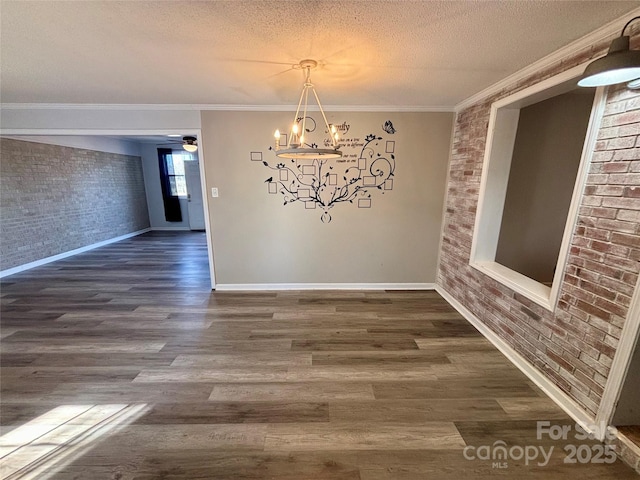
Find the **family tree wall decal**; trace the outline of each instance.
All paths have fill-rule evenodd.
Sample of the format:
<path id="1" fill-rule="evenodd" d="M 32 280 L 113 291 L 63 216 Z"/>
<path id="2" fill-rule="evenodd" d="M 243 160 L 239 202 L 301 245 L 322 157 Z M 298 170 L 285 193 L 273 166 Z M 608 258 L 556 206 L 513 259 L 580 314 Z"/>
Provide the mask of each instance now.
<path id="1" fill-rule="evenodd" d="M 273 171 L 272 175 L 263 182 L 267 184 L 269 194 L 281 194 L 284 206 L 296 203 L 304 204 L 305 209 L 322 209 L 321 219 L 322 223 L 329 223 L 332 218 L 330 212 L 337 204 L 353 204 L 358 208 L 372 208 L 372 193 L 378 191 L 382 194 L 393 189 L 393 180 L 395 169 L 395 141 L 387 139 L 380 134 L 370 133 L 363 138 L 347 136 L 351 126 L 345 122 L 337 126 L 341 134 L 340 147 L 344 152 L 343 157 L 338 159 L 286 159 L 278 158 L 272 161 L 263 160 L 262 152 L 251 152 L 251 161 L 261 161 L 263 165 Z M 389 119 L 381 128 L 386 135 L 394 135 L 396 130 Z M 307 133 L 312 133 L 316 128 L 316 122 L 310 117 L 306 118 Z M 309 143 L 309 147 L 317 147 L 317 144 Z M 330 143 L 330 138 L 325 138 L 325 144 Z M 303 119 L 299 117 L 298 123 Z"/>

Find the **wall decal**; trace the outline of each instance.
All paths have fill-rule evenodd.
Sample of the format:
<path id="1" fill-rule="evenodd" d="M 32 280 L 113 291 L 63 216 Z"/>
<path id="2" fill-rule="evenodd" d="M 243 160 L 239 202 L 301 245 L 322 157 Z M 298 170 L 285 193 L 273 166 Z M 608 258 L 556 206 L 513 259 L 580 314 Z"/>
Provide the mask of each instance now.
<path id="1" fill-rule="evenodd" d="M 308 116 L 304 117 L 298 117 L 296 121 L 299 123 L 304 119 L 305 121 L 305 129 L 307 133 L 315 132 L 316 128 L 316 122 L 312 117 Z"/>
<path id="2" fill-rule="evenodd" d="M 385 153 L 393 153 L 395 149 L 395 141 L 387 141 L 386 144 Z"/>
<path id="3" fill-rule="evenodd" d="M 345 137 L 352 125 L 344 123 L 335 125 L 340 133 L 340 147 L 343 152 L 343 157 L 338 159 L 277 159 L 270 161 L 263 160 L 261 152 L 251 152 L 251 160 L 258 160 L 256 153 L 260 153 L 260 158 L 264 166 L 276 172 L 264 181 L 268 186 L 268 194 L 281 193 L 284 206 L 298 202 L 303 203 L 305 209 L 322 209 L 321 218 L 322 223 L 329 223 L 332 218 L 330 212 L 337 204 L 350 204 L 357 208 L 372 208 L 372 193 L 378 191 L 382 194 L 393 189 L 393 179 L 395 172 L 395 141 L 386 139 L 381 135 L 371 133 L 362 138 L 353 136 Z M 397 132 L 389 119 L 381 128 L 385 133 L 391 135 Z M 313 132 L 318 124 L 310 117 L 306 117 L 307 132 Z M 330 138 L 325 138 L 325 144 L 330 144 Z"/>
<path id="4" fill-rule="evenodd" d="M 387 120 L 383 126 L 382 128 L 383 130 L 384 131 L 389 134 L 394 134 L 396 131 L 391 121 L 389 120 Z"/>

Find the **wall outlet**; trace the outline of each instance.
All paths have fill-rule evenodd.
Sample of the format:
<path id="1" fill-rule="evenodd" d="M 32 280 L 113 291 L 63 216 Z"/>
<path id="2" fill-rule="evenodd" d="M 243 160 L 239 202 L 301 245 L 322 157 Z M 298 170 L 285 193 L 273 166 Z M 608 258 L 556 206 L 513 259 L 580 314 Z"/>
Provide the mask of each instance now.
<path id="1" fill-rule="evenodd" d="M 211 194 L 213 198 L 219 197 L 218 188 L 213 187 L 212 189 L 211 187 Z"/>

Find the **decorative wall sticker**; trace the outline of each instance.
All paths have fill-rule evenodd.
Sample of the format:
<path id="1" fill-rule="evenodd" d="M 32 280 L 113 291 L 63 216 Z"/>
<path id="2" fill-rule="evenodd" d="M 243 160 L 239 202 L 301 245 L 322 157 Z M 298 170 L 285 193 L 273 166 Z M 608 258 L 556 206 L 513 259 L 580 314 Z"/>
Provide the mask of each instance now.
<path id="1" fill-rule="evenodd" d="M 396 131 L 391 121 L 389 120 L 387 120 L 384 124 L 382 128 L 383 130 L 384 131 L 389 134 L 394 134 Z"/>
<path id="2" fill-rule="evenodd" d="M 393 153 L 395 149 L 395 141 L 388 140 L 386 143 L 385 152 L 386 153 Z"/>
<path id="3" fill-rule="evenodd" d="M 308 116 L 304 117 L 298 117 L 296 121 L 299 123 L 304 119 L 305 121 L 305 130 L 307 133 L 311 133 L 315 131 L 316 129 L 316 122 L 312 117 Z"/>
<path id="4" fill-rule="evenodd" d="M 328 224 L 332 218 L 330 211 L 337 205 L 343 203 L 351 204 L 358 208 L 372 208 L 372 193 L 378 190 L 382 194 L 393 189 L 393 179 L 395 172 L 395 141 L 386 139 L 381 135 L 371 133 L 365 136 L 363 141 L 359 136 L 346 138 L 345 134 L 350 131 L 351 125 L 344 122 L 335 126 L 341 135 L 340 146 L 343 152 L 343 157 L 338 159 L 288 159 L 284 161 L 278 158 L 270 162 L 262 159 L 263 165 L 276 172 L 264 181 L 268 186 L 268 194 L 281 193 L 284 206 L 298 202 L 303 203 L 305 209 L 322 209 L 321 221 Z M 381 128 L 385 133 L 391 135 L 397 132 L 389 119 Z M 310 117 L 306 117 L 306 130 L 309 134 L 316 129 L 316 122 Z M 251 152 L 251 160 L 257 159 L 256 152 Z M 331 139 L 325 138 L 325 144 L 330 143 Z"/>

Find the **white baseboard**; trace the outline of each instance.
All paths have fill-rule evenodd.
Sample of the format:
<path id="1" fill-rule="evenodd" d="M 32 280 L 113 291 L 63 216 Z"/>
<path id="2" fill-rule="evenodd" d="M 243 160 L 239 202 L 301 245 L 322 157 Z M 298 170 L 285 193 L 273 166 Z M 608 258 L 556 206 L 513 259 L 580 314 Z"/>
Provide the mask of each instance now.
<path id="1" fill-rule="evenodd" d="M 284 283 L 282 284 L 216 284 L 216 290 L 221 291 L 255 291 L 278 290 L 435 290 L 435 284 L 431 283 Z"/>
<path id="2" fill-rule="evenodd" d="M 97 248 L 129 238 L 148 232 L 152 229 L 147 228 L 138 231 L 116 237 L 79 248 L 66 252 L 45 258 L 25 264 L 0 271 L 0 278 L 2 278 L 24 271 L 46 264 L 69 257 Z"/>
<path id="3" fill-rule="evenodd" d="M 153 227 L 149 230 L 154 231 L 190 231 L 190 227 Z"/>
<path id="4" fill-rule="evenodd" d="M 508 359 L 552 400 L 561 408 L 578 424 L 587 431 L 596 434 L 603 434 L 605 429 L 596 427 L 594 419 L 588 413 L 525 358 L 518 353 L 502 339 L 452 296 L 438 285 L 435 289 L 447 301 Z"/>

